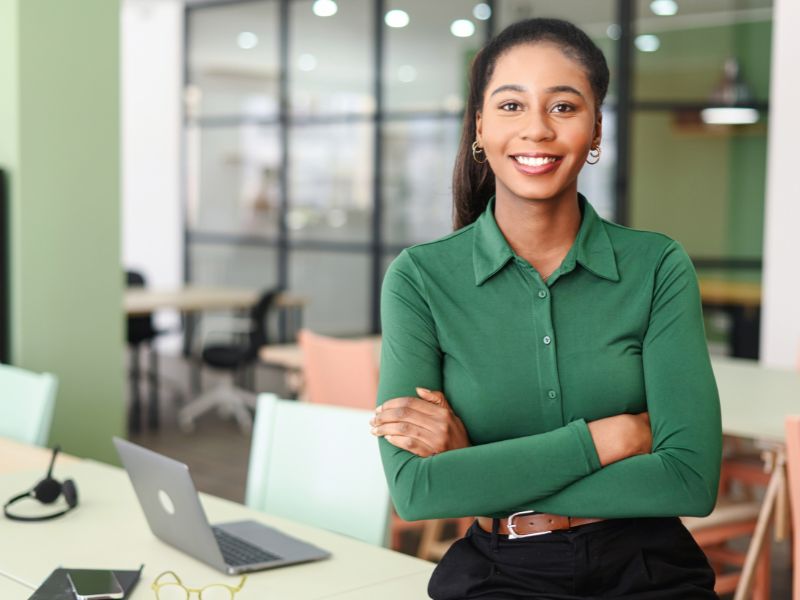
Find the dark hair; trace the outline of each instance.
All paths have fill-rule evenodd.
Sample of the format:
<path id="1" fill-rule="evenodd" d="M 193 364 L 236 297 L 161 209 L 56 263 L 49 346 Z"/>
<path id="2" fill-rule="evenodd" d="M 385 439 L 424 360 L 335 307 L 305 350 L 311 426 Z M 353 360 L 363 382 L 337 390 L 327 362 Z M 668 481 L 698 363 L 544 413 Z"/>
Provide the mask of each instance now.
<path id="1" fill-rule="evenodd" d="M 509 26 L 492 39 L 476 55 L 471 64 L 469 89 L 460 142 L 453 175 L 453 206 L 454 228 L 458 229 L 474 222 L 485 209 L 490 198 L 495 192 L 495 178 L 488 162 L 478 163 L 473 159 L 471 147 L 476 138 L 476 114 L 481 110 L 486 89 L 498 60 L 502 55 L 518 45 L 548 42 L 556 45 L 569 57 L 581 64 L 585 70 L 594 96 L 597 110 L 601 106 L 607 92 L 609 80 L 609 70 L 603 53 L 583 31 L 571 23 L 559 19 L 535 18 L 518 22 Z"/>

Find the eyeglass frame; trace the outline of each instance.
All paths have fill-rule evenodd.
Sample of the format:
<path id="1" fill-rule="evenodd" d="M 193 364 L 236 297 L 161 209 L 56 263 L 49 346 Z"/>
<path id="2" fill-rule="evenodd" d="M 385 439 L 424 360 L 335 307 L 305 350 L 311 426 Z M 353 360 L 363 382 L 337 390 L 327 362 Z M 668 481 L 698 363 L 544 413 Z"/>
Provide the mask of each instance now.
<path id="1" fill-rule="evenodd" d="M 190 588 L 185 585 L 180 578 L 174 571 L 169 570 L 161 573 L 156 577 L 150 587 L 154 592 L 158 600 L 160 597 L 159 592 L 160 588 L 169 585 L 178 585 L 184 589 L 187 593 L 187 599 L 192 593 L 196 593 L 201 600 L 203 591 L 212 587 L 224 587 L 229 590 L 232 598 L 242 589 L 247 579 L 247 575 L 242 575 L 240 580 L 237 586 L 233 586 L 222 583 L 215 583 L 207 585 L 201 588 Z M 166 575 L 170 575 L 175 578 L 175 582 L 165 582 L 159 583 L 159 579 Z"/>

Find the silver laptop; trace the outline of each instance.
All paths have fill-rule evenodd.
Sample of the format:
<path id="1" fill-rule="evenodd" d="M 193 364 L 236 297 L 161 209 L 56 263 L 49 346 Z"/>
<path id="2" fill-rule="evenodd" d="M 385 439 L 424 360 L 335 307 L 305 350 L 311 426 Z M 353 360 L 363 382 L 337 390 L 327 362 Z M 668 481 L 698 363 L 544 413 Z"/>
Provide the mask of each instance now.
<path id="1" fill-rule="evenodd" d="M 132 483 L 151 530 L 160 539 L 186 553 L 230 575 L 329 558 L 331 553 L 254 521 L 239 521 L 211 526 L 208 521 L 186 465 L 130 442 L 114 437 L 114 443 Z"/>

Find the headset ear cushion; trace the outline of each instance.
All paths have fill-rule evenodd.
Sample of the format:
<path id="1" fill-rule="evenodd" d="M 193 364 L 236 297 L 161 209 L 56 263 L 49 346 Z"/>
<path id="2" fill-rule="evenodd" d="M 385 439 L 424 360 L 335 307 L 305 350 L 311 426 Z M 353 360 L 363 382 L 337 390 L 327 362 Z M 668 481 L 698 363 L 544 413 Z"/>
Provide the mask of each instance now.
<path id="1" fill-rule="evenodd" d="M 34 488 L 33 492 L 36 499 L 45 504 L 53 503 L 61 494 L 62 490 L 62 484 L 58 481 L 52 478 L 45 478 L 38 482 Z"/>
<path id="2" fill-rule="evenodd" d="M 74 508 L 78 503 L 78 495 L 77 488 L 73 480 L 68 479 L 63 482 L 63 487 L 62 492 L 67 503 L 70 508 Z"/>

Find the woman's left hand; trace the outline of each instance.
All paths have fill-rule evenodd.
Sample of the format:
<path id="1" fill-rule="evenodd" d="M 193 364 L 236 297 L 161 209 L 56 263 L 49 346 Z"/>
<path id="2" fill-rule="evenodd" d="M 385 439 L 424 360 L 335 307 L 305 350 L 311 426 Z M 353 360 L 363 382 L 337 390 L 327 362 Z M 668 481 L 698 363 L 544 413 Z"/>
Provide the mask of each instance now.
<path id="1" fill-rule="evenodd" d="M 371 421 L 373 435 L 382 436 L 390 443 L 421 457 L 426 457 L 446 451 L 470 446 L 468 435 L 462 422 L 449 405 L 443 393 L 422 388 L 415 388 L 420 398 L 410 397 L 402 397 L 389 400 L 377 408 L 375 415 Z"/>

